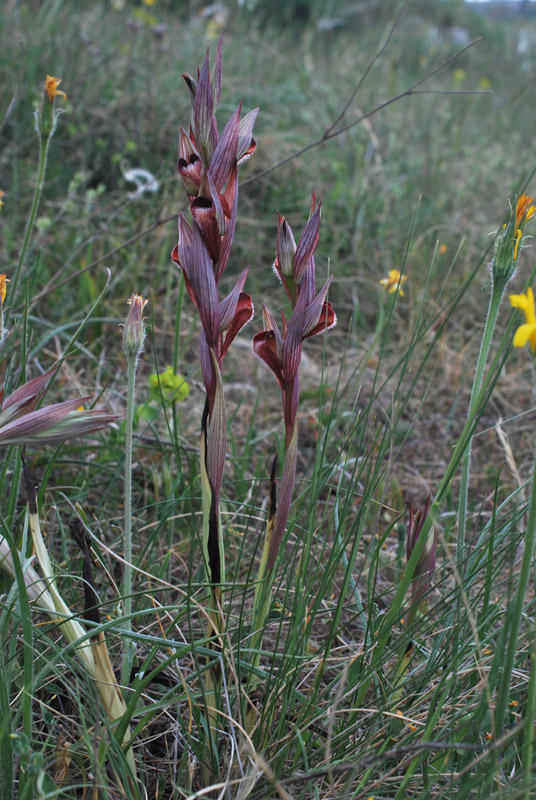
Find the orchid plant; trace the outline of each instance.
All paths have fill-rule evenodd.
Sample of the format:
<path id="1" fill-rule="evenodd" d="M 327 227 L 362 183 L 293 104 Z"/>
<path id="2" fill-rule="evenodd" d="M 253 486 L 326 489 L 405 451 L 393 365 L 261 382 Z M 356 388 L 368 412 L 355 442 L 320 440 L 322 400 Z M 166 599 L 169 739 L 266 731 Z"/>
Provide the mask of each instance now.
<path id="1" fill-rule="evenodd" d="M 229 295 L 220 301 L 218 284 L 228 263 L 237 217 L 238 187 L 238 166 L 254 152 L 253 126 L 258 108 L 242 116 L 240 103 L 219 135 L 215 115 L 221 87 L 221 48 L 219 44 L 211 73 L 208 50 L 197 80 L 188 74 L 184 76 L 192 102 L 192 116 L 188 130 L 180 128 L 178 169 L 189 201 L 191 222 L 181 213 L 178 220 L 178 242 L 171 256 L 182 271 L 187 291 L 198 311 L 201 322 L 200 362 L 207 397 L 201 427 L 201 467 L 203 514 L 203 548 L 207 578 L 211 588 L 211 633 L 217 635 L 223 631 L 222 588 L 225 581 L 225 566 L 219 505 L 226 450 L 226 421 L 221 372 L 221 364 L 234 338 L 254 314 L 251 296 L 243 291 L 248 269 L 243 271 Z M 275 490 L 275 465 L 272 471 L 272 501 L 254 600 L 253 627 L 261 630 L 269 607 L 271 580 L 265 584 L 263 577 L 272 575 L 283 538 L 290 510 L 295 479 L 298 447 L 297 417 L 299 394 L 299 368 L 303 341 L 335 325 L 336 316 L 326 299 L 331 277 L 316 295 L 314 254 L 319 238 L 321 207 L 313 194 L 309 219 L 297 245 L 290 224 L 279 214 L 275 270 L 290 302 L 291 312 L 289 320 L 283 314 L 281 330 L 269 308 L 263 307 L 264 330 L 253 338 L 253 352 L 273 370 L 281 389 L 285 437 L 285 458 L 279 502 Z"/>
<path id="2" fill-rule="evenodd" d="M 222 594 L 225 581 L 225 562 L 220 510 L 220 498 L 226 451 L 226 416 L 221 374 L 221 364 L 234 338 L 254 314 L 251 296 L 243 291 L 248 269 L 243 271 L 231 292 L 223 300 L 219 297 L 218 284 L 227 266 L 236 225 L 238 202 L 238 166 L 254 152 L 256 145 L 252 132 L 258 108 L 242 116 L 241 102 L 219 134 L 215 115 L 220 96 L 222 69 L 221 46 L 220 40 L 211 73 L 208 49 L 197 80 L 188 74 L 183 75 L 193 104 L 189 129 L 180 128 L 178 168 L 189 203 L 191 222 L 180 212 L 178 219 L 178 242 L 172 253 L 172 258 L 182 271 L 187 291 L 198 311 L 201 323 L 200 360 L 206 398 L 201 424 L 200 461 L 203 519 L 203 552 L 207 581 L 211 587 L 208 635 L 218 637 L 223 631 Z M 218 705 L 216 689 L 220 672 L 218 667 L 208 671 L 205 687 L 205 699 L 212 739 L 217 735 L 218 719 L 214 707 Z M 218 652 L 220 640 L 213 646 Z"/>
<path id="3" fill-rule="evenodd" d="M 181 212 L 178 219 L 178 242 L 171 256 L 182 271 L 187 291 L 198 311 L 202 326 L 200 348 L 201 369 L 206 392 L 206 401 L 201 433 L 201 470 L 203 493 L 203 548 L 208 579 L 212 589 L 214 611 L 218 612 L 225 572 L 219 505 L 226 449 L 226 420 L 220 368 L 234 338 L 253 315 L 253 305 L 250 297 L 243 289 L 249 269 L 243 271 L 230 294 L 220 301 L 218 294 L 218 284 L 228 263 L 236 223 L 238 195 L 238 166 L 254 152 L 256 145 L 252 132 L 258 108 L 241 117 L 241 103 L 237 108 L 219 135 L 215 114 L 220 97 L 222 66 L 220 41 L 211 74 L 208 50 L 197 80 L 187 73 L 184 77 L 192 102 L 192 114 L 188 131 L 180 128 L 178 168 L 189 202 L 192 219 L 191 224 Z"/>
<path id="4" fill-rule="evenodd" d="M 317 295 L 315 287 L 315 264 L 314 255 L 319 239 L 321 208 L 313 192 L 309 219 L 297 244 L 290 226 L 284 216 L 279 215 L 276 258 L 273 266 L 290 303 L 291 313 L 289 321 L 282 312 L 282 330 L 269 308 L 263 306 L 264 329 L 253 338 L 253 349 L 256 355 L 267 364 L 275 375 L 281 389 L 283 418 L 285 430 L 285 456 L 279 501 L 275 484 L 276 461 L 273 466 L 270 510 L 256 585 L 252 623 L 253 664 L 258 664 L 260 657 L 259 650 L 265 621 L 269 610 L 274 569 L 284 536 L 290 511 L 295 481 L 298 450 L 298 431 L 297 416 L 299 400 L 299 370 L 303 341 L 335 326 L 336 316 L 331 305 L 326 299 L 332 277 L 327 280 Z"/>

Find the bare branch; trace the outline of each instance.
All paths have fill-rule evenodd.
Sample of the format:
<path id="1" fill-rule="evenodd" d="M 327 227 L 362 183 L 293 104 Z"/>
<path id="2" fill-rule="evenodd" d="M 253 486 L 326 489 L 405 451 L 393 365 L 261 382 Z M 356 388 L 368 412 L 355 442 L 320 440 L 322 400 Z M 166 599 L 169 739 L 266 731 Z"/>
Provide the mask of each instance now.
<path id="1" fill-rule="evenodd" d="M 269 174 L 283 165 L 313 149 L 358 125 L 366 119 L 403 98 L 414 94 L 439 93 L 450 94 L 450 90 L 422 90 L 417 93 L 416 89 L 424 83 L 481 40 L 480 36 L 461 50 L 450 57 L 402 92 L 395 96 L 379 104 L 374 108 L 346 125 L 333 131 L 332 125 L 323 136 L 302 148 L 298 151 L 261 172 L 244 181 L 241 185 L 243 186 Z M 482 90 L 477 90 L 473 93 L 481 93 Z"/>
<path id="2" fill-rule="evenodd" d="M 326 130 L 324 134 L 324 138 L 328 136 L 336 127 L 343 118 L 355 99 L 360 89 L 376 62 L 386 49 L 399 22 L 403 13 L 407 6 L 409 0 L 405 0 L 394 21 L 384 43 L 374 56 L 363 73 L 350 97 L 344 106 L 340 114 Z"/>

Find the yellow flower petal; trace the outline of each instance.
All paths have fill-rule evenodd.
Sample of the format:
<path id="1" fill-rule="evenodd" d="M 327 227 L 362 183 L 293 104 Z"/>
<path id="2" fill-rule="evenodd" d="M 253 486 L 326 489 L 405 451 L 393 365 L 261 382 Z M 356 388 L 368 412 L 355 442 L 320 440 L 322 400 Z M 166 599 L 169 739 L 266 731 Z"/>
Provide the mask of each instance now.
<path id="1" fill-rule="evenodd" d="M 513 342 L 514 347 L 524 347 L 527 342 L 532 337 L 530 336 L 536 335 L 536 323 L 528 324 L 521 325 L 516 331 Z"/>
<path id="2" fill-rule="evenodd" d="M 515 241 L 513 256 L 514 261 L 516 261 L 518 256 L 519 248 L 522 236 L 522 232 L 521 228 L 518 228 L 514 237 L 514 243 Z"/>
<path id="3" fill-rule="evenodd" d="M 510 301 L 513 307 L 518 308 L 524 312 L 528 324 L 536 324 L 536 314 L 534 302 L 534 294 L 532 289 L 530 286 L 527 290 L 526 295 L 521 294 L 519 295 L 510 295 Z"/>
<path id="4" fill-rule="evenodd" d="M 6 294 L 6 275 L 2 273 L 1 275 L 0 273 L 0 305 L 2 305 L 5 300 Z"/>
<path id="5" fill-rule="evenodd" d="M 512 306 L 521 310 L 525 311 L 527 307 L 527 298 L 523 293 L 518 295 L 510 295 L 509 298 Z"/>
<path id="6" fill-rule="evenodd" d="M 528 221 L 536 212 L 536 207 L 534 199 L 526 194 L 524 193 L 517 199 L 516 208 L 516 228 L 520 227 Z"/>

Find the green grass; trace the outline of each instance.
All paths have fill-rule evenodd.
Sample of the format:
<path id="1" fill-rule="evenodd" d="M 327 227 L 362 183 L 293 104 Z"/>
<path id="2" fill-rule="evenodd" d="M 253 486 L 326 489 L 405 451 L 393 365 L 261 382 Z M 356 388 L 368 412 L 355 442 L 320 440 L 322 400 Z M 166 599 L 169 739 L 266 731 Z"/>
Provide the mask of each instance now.
<path id="1" fill-rule="evenodd" d="M 98 404 L 124 415 L 127 389 L 120 327 L 132 292 L 150 297 L 147 343 L 137 376 L 137 405 L 152 401 L 154 419 L 139 417 L 134 433 L 133 494 L 133 634 L 137 663 L 123 692 L 127 712 L 114 726 L 63 627 L 27 601 L 22 571 L 32 552 L 20 482 L 20 451 L 5 448 L 0 466 L 2 533 L 22 555 L 14 578 L 0 574 L 0 798 L 212 797 L 374 800 L 528 799 L 536 788 L 531 739 L 536 703 L 534 564 L 528 564 L 528 589 L 519 589 L 532 498 L 534 378 L 528 353 L 510 348 L 520 317 L 503 302 L 476 416 L 462 583 L 457 572 L 456 515 L 468 403 L 489 297 L 490 233 L 501 227 L 509 200 L 533 173 L 532 138 L 535 124 L 534 61 L 514 56 L 519 21 L 492 22 L 457 3 L 410 3 L 344 119 L 347 124 L 403 91 L 455 53 L 445 16 L 484 39 L 419 88 L 445 91 L 490 88 L 491 94 L 417 94 L 403 98 L 336 137 L 257 178 L 260 173 L 324 136 L 394 24 L 393 2 L 349 18 L 346 26 L 322 33 L 313 25 L 317 16 L 339 16 L 338 4 L 311 3 L 309 21 L 281 19 L 278 28 L 263 4 L 258 14 L 233 6 L 223 33 L 224 78 L 218 119 L 224 122 L 242 97 L 245 111 L 259 105 L 256 154 L 242 167 L 238 222 L 224 291 L 247 265 L 257 314 L 224 361 L 229 444 L 221 504 L 226 562 L 223 650 L 215 649 L 207 634 L 208 595 L 201 551 L 202 525 L 199 432 L 204 393 L 198 358 L 199 321 L 169 253 L 176 242 L 176 213 L 186 205 L 175 167 L 179 126 L 191 112 L 180 74 L 195 71 L 218 30 L 182 3 L 26 3 L 12 0 L 2 7 L 0 150 L 0 270 L 12 278 L 20 255 L 37 175 L 38 145 L 32 116 L 46 73 L 60 76 L 68 97 L 49 150 L 46 180 L 15 298 L 8 283 L 9 337 L 1 350 L 4 380 L 9 390 L 66 357 L 45 402 L 102 393 Z M 261 646 L 252 646 L 251 612 L 267 514 L 270 466 L 284 439 L 277 382 L 251 352 L 250 339 L 260 328 L 263 301 L 276 313 L 284 306 L 273 272 L 278 209 L 298 233 L 304 228 L 311 189 L 324 200 L 316 282 L 335 274 L 329 297 L 339 317 L 337 329 L 305 344 L 302 366 L 297 484 Z M 93 570 L 104 632 L 117 674 L 122 660 L 124 421 L 108 430 L 54 447 L 27 448 L 25 458 L 38 487 L 41 523 L 63 597 L 78 619 L 84 614 L 82 558 L 68 525 L 80 515 L 92 537 Z M 425 608 L 406 629 L 411 574 L 405 561 L 406 503 L 421 507 L 429 490 L 436 499 L 437 563 Z M 191 392 L 181 404 L 151 390 L 148 377 L 170 366 L 186 376 Z M 122 170 L 128 166 L 148 169 L 160 180 L 159 192 L 131 201 Z M 221 676 L 218 735 L 212 734 L 205 703 L 209 673 Z M 378 283 L 392 269 L 404 269 L 404 297 L 386 296 Z M 532 249 L 525 249 L 509 293 L 532 282 Z M 139 782 L 132 782 L 123 739 L 130 724 Z M 400 674 L 409 636 L 414 642 L 413 658 Z"/>

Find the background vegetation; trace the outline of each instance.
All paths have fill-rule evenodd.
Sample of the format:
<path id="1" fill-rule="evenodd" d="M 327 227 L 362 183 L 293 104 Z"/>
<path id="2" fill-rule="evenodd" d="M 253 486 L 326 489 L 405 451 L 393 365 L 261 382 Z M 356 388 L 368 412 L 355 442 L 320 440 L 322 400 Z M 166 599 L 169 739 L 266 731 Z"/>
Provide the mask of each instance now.
<path id="1" fill-rule="evenodd" d="M 522 553 L 534 455 L 534 373 L 527 352 L 509 352 L 515 316 L 504 303 L 489 370 L 489 401 L 479 409 L 471 477 L 465 586 L 457 584 L 454 553 L 458 473 L 452 470 L 438 518 L 438 557 L 427 609 L 417 617 L 412 664 L 400 671 L 409 636 L 400 620 L 404 612 L 406 502 L 418 507 L 439 487 L 463 428 L 489 295 L 490 236 L 503 222 L 510 198 L 524 186 L 534 194 L 536 22 L 526 17 L 491 20 L 459 2 L 410 2 L 340 124 L 351 123 L 407 89 L 475 39 L 480 40 L 418 88 L 332 139 L 293 158 L 332 126 L 392 28 L 400 3 L 261 2 L 208 9 L 197 2 L 89 2 L 5 0 L 0 11 L 3 44 L 0 50 L 0 268 L 9 278 L 19 254 L 36 178 L 37 146 L 33 117 L 46 74 L 59 76 L 68 98 L 51 146 L 45 188 L 23 274 L 24 291 L 11 302 L 10 336 L 2 351 L 4 382 L 12 388 L 67 355 L 50 396 L 99 395 L 112 412 L 125 413 L 126 367 L 119 326 L 133 291 L 149 297 L 149 334 L 138 377 L 134 480 L 134 540 L 137 667 L 126 694 L 141 785 L 129 785 L 124 756 L 73 650 L 65 650 L 59 625 L 42 624 L 20 599 L 7 576 L 2 576 L 0 796 L 177 798 L 202 796 L 246 798 L 527 798 L 536 786 L 529 733 L 535 717 L 534 583 L 528 583 L 510 685 L 505 688 L 504 663 Z M 249 266 L 248 289 L 256 303 L 256 318 L 235 343 L 224 368 L 230 440 L 224 490 L 228 590 L 224 696 L 227 716 L 218 753 L 209 750 L 202 698 L 205 593 L 200 546 L 199 422 L 204 400 L 198 361 L 198 322 L 170 256 L 183 195 L 176 169 L 178 128 L 189 120 L 190 104 L 180 73 L 194 72 L 222 34 L 224 77 L 220 113 L 225 120 L 242 97 L 245 111 L 259 105 L 256 154 L 242 169 L 237 231 L 227 281 Z M 264 643 L 258 720 L 244 748 L 239 690 L 248 677 L 247 622 L 265 522 L 270 464 L 282 435 L 277 386 L 251 350 L 251 336 L 261 329 L 261 302 L 278 311 L 282 298 L 273 274 L 278 210 L 301 233 L 313 188 L 324 204 L 317 260 L 318 279 L 335 274 L 329 297 L 338 315 L 338 328 L 304 346 L 297 492 Z M 93 438 L 25 452 L 39 490 L 40 516 L 61 588 L 74 613 L 83 609 L 82 560 L 68 524 L 79 513 L 91 531 L 96 585 L 113 661 L 119 663 L 121 606 L 124 428 L 121 422 Z M 2 529 L 26 547 L 25 506 L 19 495 L 20 453 L 3 450 Z M 150 377 L 169 367 L 186 377 L 190 394 L 178 404 L 150 386 Z M 161 187 L 134 198 L 124 173 L 133 166 L 151 171 Z M 520 292 L 529 282 L 535 255 L 526 247 L 510 290 Z M 387 296 L 378 282 L 396 267 L 405 273 L 404 296 Z M 504 724 L 495 727 L 494 712 L 499 692 L 508 692 Z"/>

